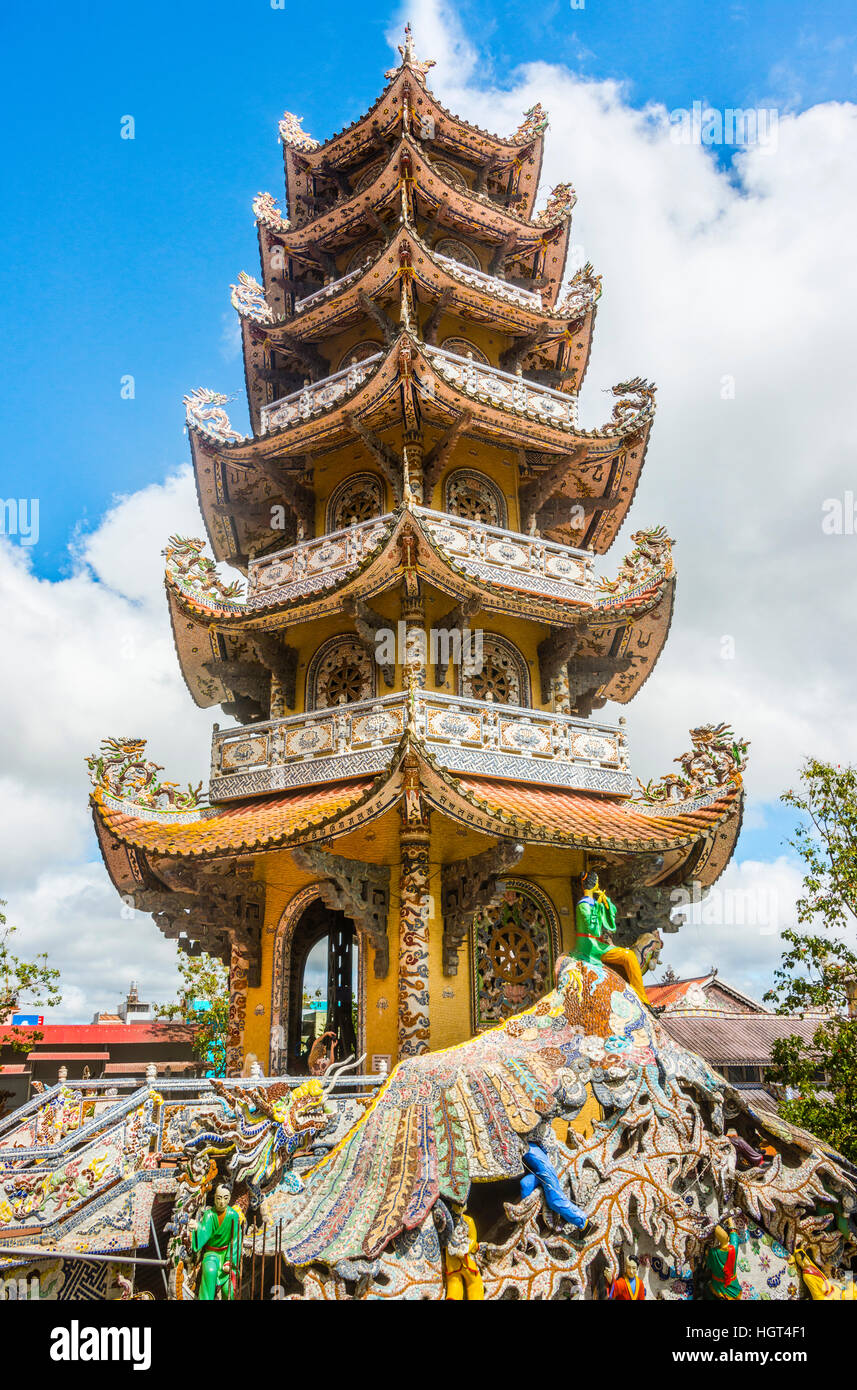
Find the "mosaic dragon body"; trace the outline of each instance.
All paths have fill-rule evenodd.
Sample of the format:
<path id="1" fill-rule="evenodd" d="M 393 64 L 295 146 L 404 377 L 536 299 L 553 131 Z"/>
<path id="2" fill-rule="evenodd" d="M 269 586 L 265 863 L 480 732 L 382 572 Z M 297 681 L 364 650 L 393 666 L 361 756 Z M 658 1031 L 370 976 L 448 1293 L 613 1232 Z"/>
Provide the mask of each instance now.
<path id="1" fill-rule="evenodd" d="M 556 989 L 526 1011 L 463 1045 L 405 1060 L 397 1067 L 362 1119 L 307 1176 L 301 1193 L 275 1191 L 268 1203 L 268 1220 L 280 1222 L 280 1248 L 301 1286 L 297 1298 L 444 1298 L 441 1239 L 448 1208 L 471 1202 L 484 1184 L 523 1176 L 522 1151 L 535 1139 L 547 1152 L 571 1199 L 584 1209 L 590 1221 L 581 1234 L 546 1211 L 538 1189 L 519 1202 L 509 1201 L 477 1250 L 487 1298 L 597 1298 L 601 1280 L 619 1275 L 623 1251 L 640 1251 L 647 1278 L 667 1281 L 657 1297 L 687 1297 L 711 1227 L 725 1209 L 736 1212 L 749 1248 L 748 1297 L 781 1296 L 772 1290 L 797 1273 L 762 1276 L 772 1248 L 787 1262 L 797 1243 L 811 1244 L 832 1267 L 854 1252 L 853 1226 L 841 1215 L 855 1209 L 857 1170 L 812 1137 L 767 1113 L 757 1113 L 697 1056 L 678 1047 L 612 970 L 564 958 Z M 765 1170 L 741 1173 L 725 1130 L 736 1119 L 778 1150 Z M 594 1097 L 603 1117 L 576 1132 L 574 1123 Z"/>

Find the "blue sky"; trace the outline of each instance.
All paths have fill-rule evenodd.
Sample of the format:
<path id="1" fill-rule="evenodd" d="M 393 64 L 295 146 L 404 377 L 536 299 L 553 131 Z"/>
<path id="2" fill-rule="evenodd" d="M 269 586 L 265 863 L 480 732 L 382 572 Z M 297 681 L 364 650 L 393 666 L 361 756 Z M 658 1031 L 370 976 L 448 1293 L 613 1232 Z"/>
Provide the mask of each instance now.
<path id="1" fill-rule="evenodd" d="M 209 4 L 55 4 L 6 9 L 4 88 L 6 210 L 1 241 L 7 284 L 0 306 L 0 405 L 3 421 L 0 496 L 39 496 L 41 542 L 33 557 L 38 573 L 54 576 L 68 568 L 67 544 L 78 526 L 93 526 L 114 495 L 162 478 L 185 454 L 181 397 L 190 386 L 206 382 L 234 392 L 242 386 L 240 362 L 223 356 L 227 287 L 240 268 L 256 269 L 250 200 L 257 189 L 282 186 L 275 124 L 285 105 L 303 115 L 308 129 L 323 137 L 356 117 L 376 96 L 391 55 L 385 38 L 394 9 L 332 2 L 321 7 L 211 0 Z M 591 0 L 581 10 L 559 2 L 530 7 L 504 0 L 489 7 L 464 2 L 458 12 L 483 58 L 482 75 L 501 80 L 517 64 L 543 59 L 564 63 L 584 77 L 625 82 L 630 104 L 690 108 L 697 99 L 719 106 L 777 105 L 788 110 L 855 95 L 857 16 L 844 4 L 763 3 L 704 6 L 684 0 L 639 5 Z M 120 140 L 121 116 L 135 116 L 136 139 Z M 135 400 L 120 399 L 120 378 L 135 376 Z"/>
<path id="2" fill-rule="evenodd" d="M 39 543 L 25 550 L 0 537 L 0 638 L 13 678 L 0 685 L 0 724 L 6 736 L 0 775 L 0 893 L 32 948 L 47 949 L 63 971 L 66 1018 L 86 1018 L 139 979 L 147 998 L 166 999 L 173 979 L 173 951 L 147 917 L 122 923 L 91 834 L 82 759 L 106 734 L 140 733 L 172 781 L 206 777 L 209 714 L 194 709 L 177 672 L 163 597 L 161 549 L 170 531 L 198 532 L 181 396 L 197 385 L 236 395 L 230 414 L 243 426 L 243 376 L 228 288 L 240 270 L 259 271 L 251 201 L 257 191 L 283 192 L 277 121 L 286 108 L 322 139 L 360 115 L 379 93 L 406 10 L 338 4 L 273 9 L 268 0 L 168 4 L 19 6 L 4 16 L 2 294 L 0 298 L 0 498 L 39 498 Z M 778 897 L 787 926 L 800 877 L 783 844 L 793 819 L 776 801 L 805 755 L 857 759 L 857 704 L 841 652 L 853 650 L 854 536 L 821 537 L 821 501 L 857 487 L 852 369 L 857 287 L 853 241 L 857 147 L 857 17 L 845 4 L 621 4 L 599 0 L 534 7 L 439 0 L 411 0 L 420 55 L 440 60 L 429 81 L 445 103 L 481 125 L 509 132 L 534 99 L 551 112 L 546 179 L 571 178 L 579 194 L 571 240 L 605 277 L 583 414 L 603 423 L 606 386 L 640 373 L 659 382 L 658 415 L 633 516 L 605 567 L 614 572 L 634 527 L 665 522 L 677 540 L 678 602 L 669 643 L 654 675 L 628 712 L 633 767 L 644 780 L 668 770 L 694 724 L 724 718 L 752 742 L 745 829 L 724 885 Z M 780 120 L 778 149 L 769 156 L 672 147 L 664 114 L 698 102 L 721 108 L 776 107 Z M 664 960 L 691 974 L 716 957 L 737 986 L 760 994 L 778 957 L 775 936 L 689 926 L 669 943 Z M 121 119 L 134 116 L 135 140 L 120 139 Z M 738 383 L 734 400 L 720 399 L 726 373 Z M 735 637 L 735 660 L 722 660 L 723 636 Z M 121 399 L 122 378 L 134 376 L 134 399 Z"/>

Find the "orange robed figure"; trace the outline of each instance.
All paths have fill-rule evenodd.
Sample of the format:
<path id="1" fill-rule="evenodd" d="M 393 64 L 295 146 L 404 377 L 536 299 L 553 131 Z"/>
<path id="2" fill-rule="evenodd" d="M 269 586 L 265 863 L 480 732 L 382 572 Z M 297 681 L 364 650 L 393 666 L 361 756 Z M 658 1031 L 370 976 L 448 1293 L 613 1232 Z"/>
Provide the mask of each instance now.
<path id="1" fill-rule="evenodd" d="M 640 1301 L 645 1299 L 645 1288 L 638 1274 L 638 1261 L 629 1255 L 623 1262 L 623 1276 L 617 1277 L 611 1284 L 607 1299 L 618 1301 Z"/>

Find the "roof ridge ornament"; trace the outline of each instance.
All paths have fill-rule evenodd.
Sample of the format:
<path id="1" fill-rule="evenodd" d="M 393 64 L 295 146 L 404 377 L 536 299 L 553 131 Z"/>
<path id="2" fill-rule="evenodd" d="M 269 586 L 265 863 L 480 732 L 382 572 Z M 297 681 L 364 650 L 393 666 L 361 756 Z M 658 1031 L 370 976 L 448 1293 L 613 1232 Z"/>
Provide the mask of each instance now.
<path id="1" fill-rule="evenodd" d="M 643 800 L 650 803 L 685 801 L 705 795 L 734 783 L 740 786 L 748 758 L 749 741 L 738 739 L 727 723 L 702 725 L 689 731 L 692 743 L 692 749 L 674 760 L 683 768 L 681 774 L 667 773 L 658 781 L 651 780 L 645 784 L 638 780 Z"/>
<path id="2" fill-rule="evenodd" d="M 640 376 L 605 389 L 618 398 L 613 407 L 611 424 L 606 427 L 608 431 L 632 428 L 635 424 L 653 416 L 656 391 L 656 386 Z M 633 399 L 622 399 L 629 396 Z"/>
<path id="3" fill-rule="evenodd" d="M 573 186 L 570 182 L 564 181 L 556 185 L 551 191 L 546 206 L 535 216 L 535 224 L 542 226 L 553 226 L 570 215 L 577 201 L 576 193 Z"/>
<path id="4" fill-rule="evenodd" d="M 232 305 L 242 317 L 249 318 L 256 322 L 273 322 L 275 316 L 271 307 L 266 300 L 263 286 L 247 273 L 241 270 L 237 276 L 238 283 L 230 285 Z"/>
<path id="5" fill-rule="evenodd" d="M 103 739 L 99 753 L 91 755 L 85 759 L 93 786 L 114 798 L 152 810 L 168 811 L 197 809 L 203 804 L 202 781 L 195 787 L 189 784 L 186 791 L 179 790 L 178 784 L 158 781 L 157 773 L 164 769 L 145 757 L 147 740 L 123 737 Z"/>
<path id="6" fill-rule="evenodd" d="M 170 536 L 166 549 L 161 552 L 167 559 L 166 571 L 168 579 L 172 580 L 177 587 L 194 599 L 216 603 L 222 599 L 232 604 L 243 601 L 243 586 L 237 580 L 225 585 L 219 575 L 215 563 L 204 554 L 205 540 L 198 538 L 189 538 L 177 535 Z"/>
<path id="7" fill-rule="evenodd" d="M 524 119 L 512 136 L 512 143 L 519 144 L 527 144 L 546 131 L 549 125 L 549 118 L 541 103 L 538 102 L 524 112 Z"/>
<path id="8" fill-rule="evenodd" d="M 401 61 L 399 65 L 386 71 L 385 77 L 387 81 L 392 81 L 404 67 L 408 67 L 421 84 L 425 85 L 427 72 L 437 64 L 433 58 L 422 61 L 417 59 L 415 53 L 411 26 L 409 22 L 405 25 L 404 38 L 404 44 L 397 45 L 398 51 L 401 56 Z"/>
<path id="9" fill-rule="evenodd" d="M 187 426 L 205 435 L 216 442 L 243 441 L 246 437 L 232 428 L 227 414 L 223 407 L 231 398 L 207 388 L 196 388 L 182 399 L 186 409 Z"/>
<path id="10" fill-rule="evenodd" d="M 301 125 L 304 118 L 287 111 L 285 111 L 278 124 L 279 141 L 285 146 L 300 151 L 309 152 L 320 147 L 320 142 L 303 130 Z"/>
<path id="11" fill-rule="evenodd" d="M 602 276 L 596 273 L 591 262 L 587 262 L 577 269 L 568 284 L 564 298 L 558 306 L 556 311 L 561 317 L 585 311 L 600 298 L 602 290 Z"/>
<path id="12" fill-rule="evenodd" d="M 272 231 L 283 233 L 288 231 L 291 225 L 289 219 L 284 216 L 279 207 L 276 198 L 268 192 L 259 191 L 254 197 L 252 203 L 252 208 L 256 221 Z"/>
<path id="13" fill-rule="evenodd" d="M 650 587 L 656 582 L 661 582 L 674 572 L 671 546 L 675 543 L 662 525 L 650 529 L 635 531 L 630 537 L 635 547 L 622 561 L 615 578 L 599 578 L 596 586 L 603 594 L 616 595 L 621 591 L 625 597 L 631 591 Z"/>

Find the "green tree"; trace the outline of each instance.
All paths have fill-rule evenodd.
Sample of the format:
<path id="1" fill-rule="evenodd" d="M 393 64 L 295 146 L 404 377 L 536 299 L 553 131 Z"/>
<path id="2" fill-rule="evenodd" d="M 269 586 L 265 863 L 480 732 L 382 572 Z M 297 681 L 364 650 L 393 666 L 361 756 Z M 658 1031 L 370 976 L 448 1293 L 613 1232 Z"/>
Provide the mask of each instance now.
<path id="1" fill-rule="evenodd" d="M 803 892 L 796 905 L 799 924 L 822 923 L 826 935 L 786 928 L 782 934 L 786 947 L 771 990 L 765 996 L 782 1015 L 822 1011 L 811 1042 L 793 1034 L 774 1043 L 772 1079 L 798 1092 L 797 1097 L 782 1103 L 784 1117 L 818 1135 L 852 1160 L 857 1160 L 857 1016 L 857 956 L 840 934 L 857 921 L 857 770 L 809 759 L 801 770 L 801 789 L 788 791 L 780 799 L 803 816 L 789 843 L 804 863 Z"/>
<path id="2" fill-rule="evenodd" d="M 228 970 L 221 962 L 205 953 L 190 957 L 179 949 L 177 963 L 180 980 L 177 999 L 171 1004 L 155 1006 L 156 1016 L 192 1024 L 194 1031 L 192 1047 L 195 1054 L 215 1076 L 224 1076 L 226 1069 L 226 1047 L 229 1019 Z M 194 1006 L 205 1002 L 211 1006 L 203 1011 Z"/>
<path id="3" fill-rule="evenodd" d="M 60 972 L 47 966 L 47 955 L 41 952 L 31 961 L 23 960 L 12 952 L 10 942 L 17 929 L 9 923 L 2 909 L 6 906 L 5 900 L 0 900 L 0 1024 L 6 1027 L 0 1033 L 0 1046 L 10 1046 L 19 1051 L 29 1051 L 33 1043 L 43 1035 L 29 1027 L 23 1030 L 6 1025 L 7 1018 L 16 1010 L 27 1004 L 40 1010 L 60 1004 L 62 997 L 59 988 Z"/>

